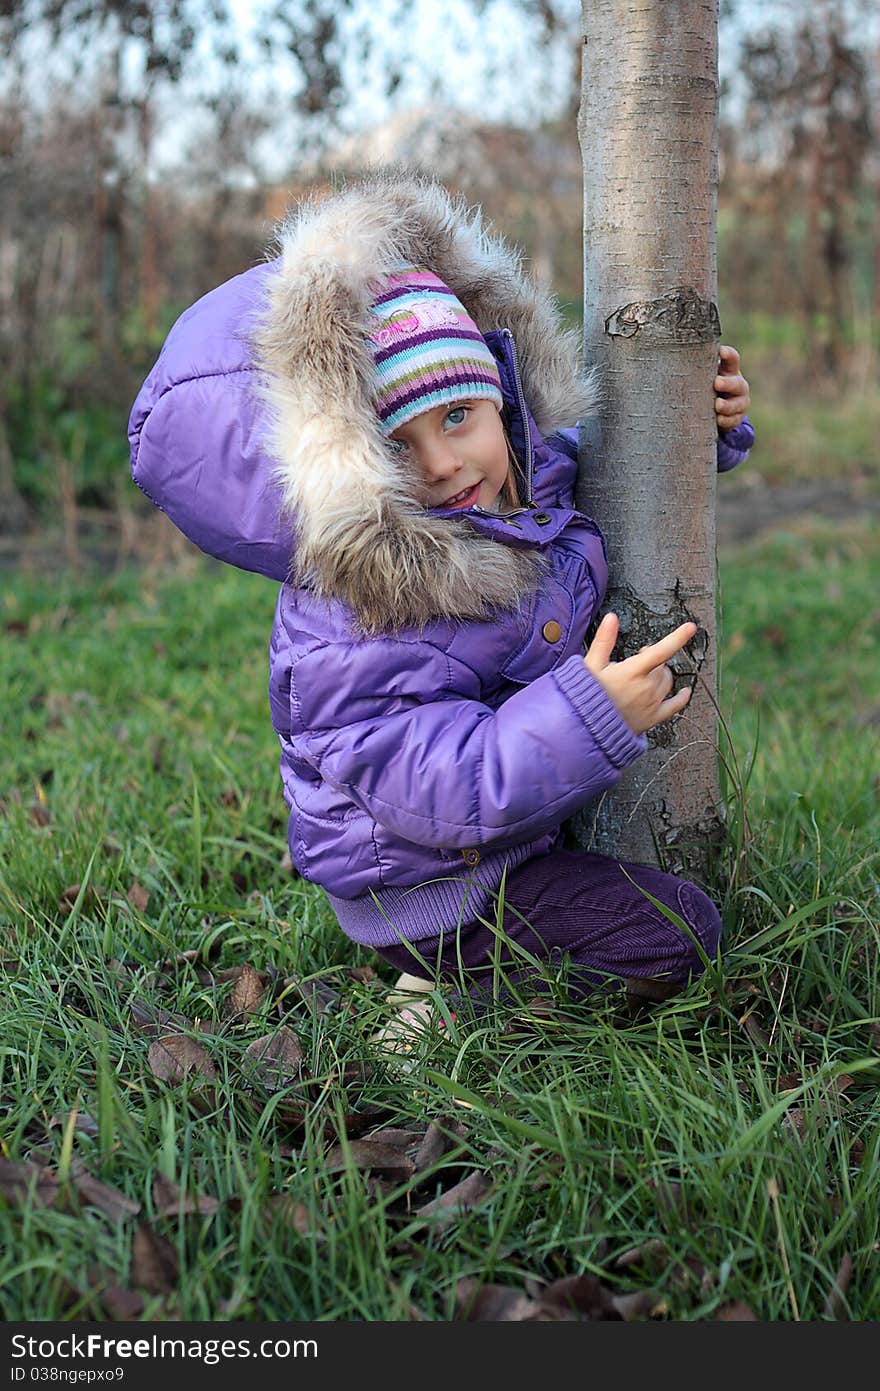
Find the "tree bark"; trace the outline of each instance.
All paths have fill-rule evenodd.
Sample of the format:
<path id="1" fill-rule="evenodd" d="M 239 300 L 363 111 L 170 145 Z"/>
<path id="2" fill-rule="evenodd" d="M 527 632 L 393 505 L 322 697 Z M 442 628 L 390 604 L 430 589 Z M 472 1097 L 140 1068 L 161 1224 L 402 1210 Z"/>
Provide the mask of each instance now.
<path id="1" fill-rule="evenodd" d="M 578 128 L 584 167 L 584 361 L 599 368 L 603 395 L 599 416 L 582 428 L 577 506 L 600 524 L 609 550 L 609 585 L 603 610 L 620 616 L 620 640 L 613 659 L 620 660 L 690 619 L 699 625 L 696 638 L 670 665 L 696 688 L 683 715 L 649 733 L 649 751 L 625 772 L 618 787 L 576 817 L 571 830 L 577 845 L 706 879 L 724 830 L 717 754 L 715 564 L 716 429 L 713 390 L 719 335 L 715 233 L 717 197 L 717 0 L 583 0 L 584 55 Z"/>

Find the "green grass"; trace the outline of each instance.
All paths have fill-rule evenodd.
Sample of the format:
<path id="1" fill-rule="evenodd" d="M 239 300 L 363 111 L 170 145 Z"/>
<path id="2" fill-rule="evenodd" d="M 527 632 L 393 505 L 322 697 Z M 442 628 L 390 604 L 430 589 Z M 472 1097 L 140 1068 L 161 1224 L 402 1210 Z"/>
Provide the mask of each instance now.
<path id="1" fill-rule="evenodd" d="M 840 381 L 813 377 L 806 366 L 806 330 L 798 318 L 767 313 L 723 313 L 722 340 L 739 348 L 743 373 L 749 382 L 752 402 L 749 414 L 756 430 L 756 446 L 749 460 L 749 473 L 756 472 L 773 487 L 808 481 L 826 484 L 845 483 L 874 496 L 880 486 L 880 456 L 876 445 L 880 428 L 880 389 L 877 382 L 878 343 L 863 341 L 851 345 L 851 355 Z"/>
<path id="2" fill-rule="evenodd" d="M 876 494 L 880 485 L 880 454 L 877 443 L 880 432 L 880 392 L 875 383 L 865 389 L 844 394 L 821 389 L 807 393 L 807 387 L 787 386 L 785 382 L 772 383 L 761 373 L 760 360 L 752 366 L 744 362 L 744 371 L 751 385 L 753 405 L 750 412 L 758 443 L 749 464 L 772 486 L 784 486 L 807 480 L 828 485 L 848 483 L 863 491 L 863 495 Z M 764 381 L 768 390 L 759 389 Z"/>
<path id="3" fill-rule="evenodd" d="M 876 529 L 867 522 L 778 533 L 721 558 L 724 613 L 722 706 L 747 794 L 728 781 L 730 836 L 715 888 L 725 919 L 723 974 L 636 1018 L 609 994 L 580 1009 L 566 1004 L 561 982 L 549 1019 L 512 1006 L 475 1023 L 462 1018 L 423 1041 L 417 1071 L 402 1077 L 380 1064 L 369 1038 L 387 1014 L 380 983 L 394 973 L 341 935 L 321 892 L 283 872 L 284 810 L 265 698 L 267 644 L 275 595 L 270 582 L 208 565 L 165 577 L 129 572 L 105 580 L 10 581 L 0 608 L 5 721 L 0 734 L 0 947 L 2 1156 L 21 1161 L 42 1150 L 64 1181 L 55 1205 L 0 1198 L 0 1315 L 7 1319 L 112 1317 L 112 1287 L 142 1286 L 140 1317 L 195 1319 L 450 1319 L 461 1277 L 523 1289 L 525 1281 L 592 1273 L 617 1295 L 651 1286 L 655 1311 L 676 1319 L 712 1318 L 719 1307 L 740 1299 L 764 1319 L 822 1318 L 835 1275 L 848 1255 L 853 1269 L 839 1308 L 855 1320 L 880 1318 L 878 1202 L 880 973 L 877 968 L 878 712 Z M 435 1162 L 408 1203 L 408 1179 L 327 1164 L 338 1137 L 381 1126 L 414 1130 L 441 1116 L 461 1122 L 455 1148 Z M 156 1080 L 147 1061 L 150 1039 L 133 1024 L 132 998 L 179 1012 L 204 1044 L 219 1074 L 214 1089 Z M 331 1013 L 310 1013 L 268 991 L 252 1017 L 228 1017 L 229 987 L 174 956 L 197 947 L 214 969 L 235 966 L 329 980 L 342 999 Z M 303 1045 L 304 1073 L 280 1096 L 246 1089 L 241 1072 L 245 1045 L 279 1026 L 282 1016 Z M 417 1215 L 420 1204 L 476 1168 L 492 1181 L 486 1201 L 445 1224 Z M 178 1268 L 150 1292 L 136 1276 L 139 1221 L 169 1242 Z M 113 1217 L 77 1194 L 76 1162 L 141 1205 L 140 1214 Z M 159 1216 L 152 1187 L 157 1175 L 218 1201 L 214 1213 Z M 614 1266 L 629 1247 L 660 1239 L 642 1265 Z M 381 980 L 353 980 L 347 968 L 370 963 Z"/>

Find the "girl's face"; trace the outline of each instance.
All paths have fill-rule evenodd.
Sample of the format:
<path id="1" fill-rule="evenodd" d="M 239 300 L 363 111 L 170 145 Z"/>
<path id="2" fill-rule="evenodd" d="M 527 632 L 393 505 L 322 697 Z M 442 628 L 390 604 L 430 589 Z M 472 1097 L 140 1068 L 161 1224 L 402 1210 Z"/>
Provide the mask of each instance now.
<path id="1" fill-rule="evenodd" d="M 448 507 L 463 510 L 477 505 L 491 511 L 506 481 L 509 465 L 507 447 L 500 414 L 494 402 L 484 399 L 442 404 L 426 411 L 395 430 L 390 437 L 392 448 L 413 464 L 423 485 L 422 504 L 428 508 Z"/>

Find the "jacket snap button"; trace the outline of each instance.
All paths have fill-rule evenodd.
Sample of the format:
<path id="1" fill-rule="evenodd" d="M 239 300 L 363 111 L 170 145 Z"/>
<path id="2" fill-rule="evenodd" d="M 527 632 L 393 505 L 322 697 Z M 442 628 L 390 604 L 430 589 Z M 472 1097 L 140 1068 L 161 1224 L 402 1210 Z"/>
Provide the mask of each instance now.
<path id="1" fill-rule="evenodd" d="M 533 514 L 533 521 L 539 525 L 547 525 L 552 519 L 546 512 L 537 512 Z"/>
<path id="2" fill-rule="evenodd" d="M 545 640 L 549 643 L 556 643 L 560 638 L 562 634 L 562 630 L 560 624 L 554 620 L 550 620 L 543 625 L 542 634 Z"/>
<path id="3" fill-rule="evenodd" d="M 480 861 L 480 852 L 474 848 L 470 848 L 462 850 L 462 855 L 465 862 L 468 866 L 476 866 Z"/>

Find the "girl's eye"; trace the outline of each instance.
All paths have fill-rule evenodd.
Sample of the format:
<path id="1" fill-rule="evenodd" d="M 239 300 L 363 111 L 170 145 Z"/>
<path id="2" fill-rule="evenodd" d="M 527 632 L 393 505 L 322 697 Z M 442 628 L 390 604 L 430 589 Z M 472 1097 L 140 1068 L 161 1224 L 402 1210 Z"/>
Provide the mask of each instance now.
<path id="1" fill-rule="evenodd" d="M 396 455 L 401 456 L 406 452 L 408 446 L 404 441 L 396 440 L 389 437 L 388 444 L 392 452 Z"/>
<path id="2" fill-rule="evenodd" d="M 463 406 L 459 407 L 453 408 L 448 412 L 445 418 L 445 422 L 451 422 L 454 427 L 462 423 L 467 413 L 467 408 Z M 453 417 L 459 417 L 454 420 Z"/>

